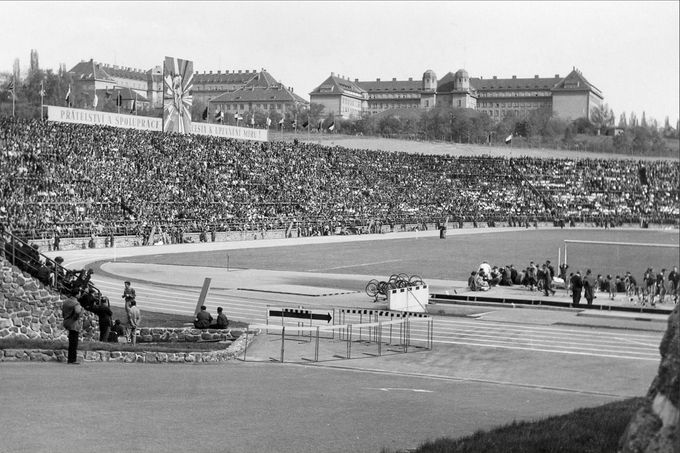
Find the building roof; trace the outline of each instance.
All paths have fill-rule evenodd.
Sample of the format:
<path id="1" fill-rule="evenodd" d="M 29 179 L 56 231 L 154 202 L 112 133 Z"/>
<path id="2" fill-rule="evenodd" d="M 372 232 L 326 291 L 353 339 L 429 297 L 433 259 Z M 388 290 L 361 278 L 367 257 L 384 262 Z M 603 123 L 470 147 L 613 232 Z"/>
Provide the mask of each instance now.
<path id="1" fill-rule="evenodd" d="M 259 74 L 255 71 L 250 72 L 249 70 L 243 71 L 227 71 L 223 72 L 219 71 L 214 74 L 212 70 L 208 73 L 205 72 L 201 73 L 195 72 L 193 80 L 194 80 L 194 85 L 201 84 L 219 83 L 228 84 L 242 84 L 244 85 L 249 82 Z"/>
<path id="2" fill-rule="evenodd" d="M 132 80 L 147 81 L 148 70 L 144 70 L 128 67 L 124 67 L 97 62 L 92 59 L 88 61 L 82 61 L 75 65 L 69 72 L 73 73 L 75 80 L 103 80 L 115 82 L 115 78 Z"/>
<path id="3" fill-rule="evenodd" d="M 393 79 L 389 81 L 378 80 L 374 81 L 358 81 L 357 84 L 366 91 L 370 93 L 381 92 L 419 91 L 422 91 L 422 81 L 418 80 L 407 80 L 403 81 Z"/>
<path id="4" fill-rule="evenodd" d="M 72 73 L 75 80 L 104 80 L 113 82 L 111 75 L 106 72 L 101 64 L 96 62 L 92 58 L 88 61 L 82 61 L 75 65 L 69 72 Z"/>
<path id="5" fill-rule="evenodd" d="M 254 85 L 238 89 L 234 91 L 223 93 L 210 101 L 212 103 L 225 103 L 232 102 L 237 103 L 241 102 L 248 103 L 252 102 L 257 103 L 288 103 L 293 102 L 297 103 L 308 104 L 308 102 L 281 84 L 268 87 L 256 86 Z"/>
<path id="6" fill-rule="evenodd" d="M 580 71 L 574 68 L 566 77 L 558 81 L 553 87 L 553 91 L 591 91 L 600 97 L 602 97 L 601 91 L 596 87 L 587 81 Z"/>
<path id="7" fill-rule="evenodd" d="M 279 84 L 266 70 L 262 70 L 262 71 L 258 73 L 253 77 L 246 83 L 246 87 L 253 87 L 251 86 L 260 87 L 271 87 L 279 85 Z"/>
<path id="8" fill-rule="evenodd" d="M 469 79 L 469 83 L 470 87 L 469 90 L 456 90 L 455 87 L 456 79 L 463 76 L 467 77 L 467 72 L 461 69 L 455 73 L 449 72 L 441 79 L 437 82 L 437 93 L 451 93 L 455 92 L 464 93 L 470 92 L 474 94 L 476 90 L 472 83 L 472 79 Z"/>
<path id="9" fill-rule="evenodd" d="M 542 78 L 535 76 L 532 78 L 518 78 L 514 77 L 501 79 L 497 78 L 486 79 L 480 78 L 470 78 L 470 85 L 478 91 L 505 90 L 520 90 L 529 89 L 550 90 L 561 80 L 559 76 L 548 78 Z"/>
<path id="10" fill-rule="evenodd" d="M 315 94 L 334 94 L 351 96 L 356 97 L 363 97 L 363 94 L 367 92 L 356 83 L 349 80 L 338 77 L 332 72 L 329 77 L 311 92 L 310 95 Z"/>

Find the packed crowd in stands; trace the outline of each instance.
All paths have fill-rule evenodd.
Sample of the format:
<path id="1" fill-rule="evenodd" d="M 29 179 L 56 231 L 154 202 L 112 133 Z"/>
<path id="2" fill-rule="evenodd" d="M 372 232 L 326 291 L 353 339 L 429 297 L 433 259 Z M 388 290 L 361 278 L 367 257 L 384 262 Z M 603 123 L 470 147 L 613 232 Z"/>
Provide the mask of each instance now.
<path id="1" fill-rule="evenodd" d="M 435 224 L 448 217 L 452 222 L 506 222 L 510 225 L 524 225 L 539 220 L 571 223 L 591 219 L 610 224 L 646 221 L 662 223 L 678 222 L 680 169 L 676 161 L 644 161 L 649 184 L 641 184 L 639 173 L 641 162 L 631 160 L 462 157 L 326 147 L 316 144 L 275 142 L 261 143 L 202 136 L 171 134 L 107 127 L 22 120 L 0 119 L 0 221 L 17 234 L 30 239 L 58 236 L 112 236 L 124 234 L 148 235 L 154 227 L 181 242 L 185 232 L 202 232 L 206 240 L 217 231 L 286 229 L 293 225 L 301 235 L 332 234 L 343 231 L 359 232 L 372 222 L 384 225 Z"/>

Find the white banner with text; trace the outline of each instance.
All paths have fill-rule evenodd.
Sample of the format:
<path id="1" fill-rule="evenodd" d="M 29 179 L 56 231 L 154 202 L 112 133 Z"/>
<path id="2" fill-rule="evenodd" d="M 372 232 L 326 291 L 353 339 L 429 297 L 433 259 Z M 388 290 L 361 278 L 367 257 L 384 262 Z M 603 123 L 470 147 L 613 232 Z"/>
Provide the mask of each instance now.
<path id="1" fill-rule="evenodd" d="M 192 122 L 191 128 L 191 132 L 195 134 L 247 140 L 264 141 L 268 141 L 268 131 L 264 129 L 247 128 L 234 126 Z"/>
<path id="2" fill-rule="evenodd" d="M 48 121 L 72 123 L 129 128 L 159 132 L 163 130 L 162 118 L 149 117 L 90 110 L 53 106 L 47 106 L 48 112 L 47 117 Z M 259 129 L 213 124 L 191 122 L 191 133 L 200 135 L 204 135 L 245 140 L 268 141 L 268 131 L 264 129 Z"/>
<path id="3" fill-rule="evenodd" d="M 118 127 L 123 128 L 131 128 L 143 130 L 158 131 L 162 131 L 162 119 L 158 118 L 107 112 L 92 110 L 79 109 L 55 106 L 47 106 L 48 112 L 47 119 L 50 121 L 84 124 Z"/>

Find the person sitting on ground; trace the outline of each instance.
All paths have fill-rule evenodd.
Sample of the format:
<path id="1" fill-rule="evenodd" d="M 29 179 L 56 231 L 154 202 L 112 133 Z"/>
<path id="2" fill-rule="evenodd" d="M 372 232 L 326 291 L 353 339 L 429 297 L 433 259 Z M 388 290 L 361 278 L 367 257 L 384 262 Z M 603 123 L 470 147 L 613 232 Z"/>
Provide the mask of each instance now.
<path id="1" fill-rule="evenodd" d="M 227 317 L 223 312 L 223 308 L 218 306 L 217 310 L 217 314 L 218 312 L 216 323 L 209 326 L 209 328 L 216 329 L 227 329 L 228 327 L 229 321 Z"/>
<path id="2" fill-rule="evenodd" d="M 471 291 L 476 291 L 477 289 L 476 281 L 477 273 L 476 271 L 472 271 L 470 276 L 468 279 L 468 286 Z"/>
<path id="3" fill-rule="evenodd" d="M 489 284 L 485 278 L 484 279 L 484 275 L 483 271 L 480 271 L 477 275 L 475 280 L 476 290 L 479 291 L 488 291 L 489 289 Z"/>
<path id="4" fill-rule="evenodd" d="M 121 323 L 120 319 L 116 319 L 114 324 L 109 335 L 108 340 L 110 342 L 119 342 L 119 338 L 125 338 L 125 328 Z"/>
<path id="5" fill-rule="evenodd" d="M 501 275 L 499 270 L 497 266 L 494 266 L 491 271 L 490 277 L 488 280 L 489 286 L 497 286 L 501 281 Z"/>
<path id="6" fill-rule="evenodd" d="M 507 266 L 501 270 L 501 280 L 499 284 L 499 285 L 504 286 L 512 286 L 513 284 L 512 280 L 511 279 L 511 270 L 509 266 Z"/>
<path id="7" fill-rule="evenodd" d="M 197 313 L 195 318 L 194 323 L 195 328 L 200 329 L 204 329 L 208 328 L 213 320 L 212 316 L 207 312 L 206 307 L 202 305 L 199 312 Z"/>

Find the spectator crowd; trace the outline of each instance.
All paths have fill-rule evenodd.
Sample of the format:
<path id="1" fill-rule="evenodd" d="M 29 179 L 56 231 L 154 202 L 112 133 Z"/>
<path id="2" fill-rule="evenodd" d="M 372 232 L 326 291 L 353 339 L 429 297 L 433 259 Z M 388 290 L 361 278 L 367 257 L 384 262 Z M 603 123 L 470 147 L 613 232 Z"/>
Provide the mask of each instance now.
<path id="1" fill-rule="evenodd" d="M 68 236 L 106 236 L 112 245 L 116 234 L 149 234 L 153 228 L 180 242 L 185 232 L 200 232 L 206 240 L 217 231 L 297 228 L 300 235 L 361 231 L 360 226 L 437 223 L 448 217 L 454 222 L 507 222 L 512 225 L 541 221 L 601 219 L 612 224 L 625 221 L 675 222 L 680 214 L 678 193 L 680 170 L 676 161 L 644 161 L 647 181 L 640 182 L 640 161 L 607 159 L 557 159 L 442 156 L 328 147 L 316 144 L 275 142 L 259 143 L 204 136 L 171 134 L 107 127 L 2 118 L 0 122 L 0 220 L 16 234 L 29 239 Z"/>

